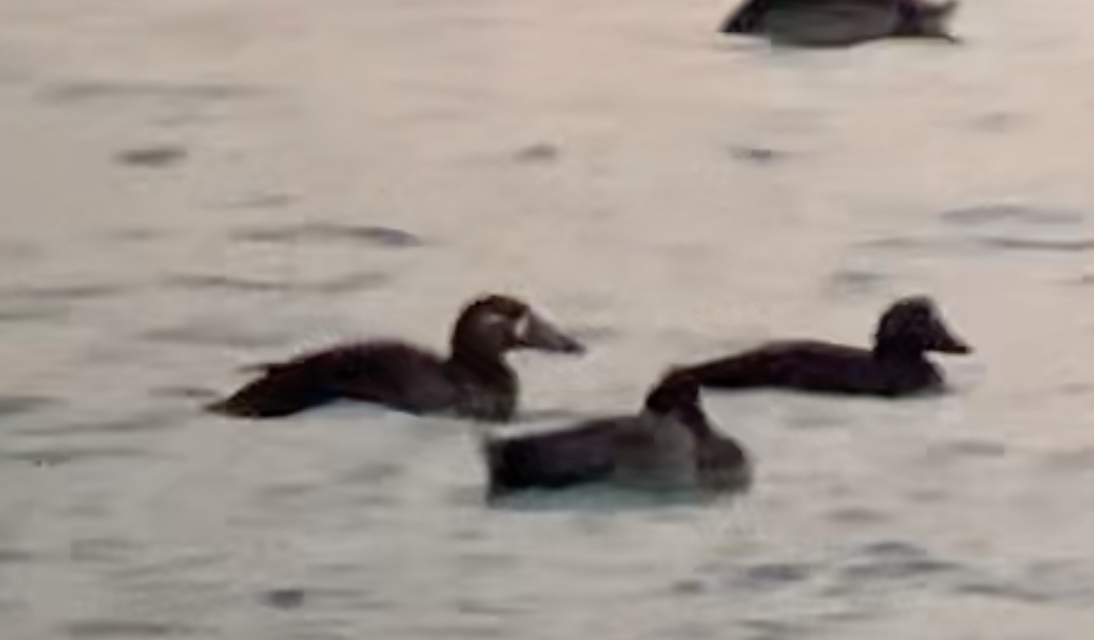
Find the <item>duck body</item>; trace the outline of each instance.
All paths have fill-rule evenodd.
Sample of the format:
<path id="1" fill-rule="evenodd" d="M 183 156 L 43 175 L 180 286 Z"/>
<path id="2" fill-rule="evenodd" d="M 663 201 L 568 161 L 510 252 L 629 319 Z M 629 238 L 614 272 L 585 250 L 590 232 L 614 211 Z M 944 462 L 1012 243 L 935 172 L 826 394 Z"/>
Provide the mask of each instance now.
<path id="1" fill-rule="evenodd" d="M 721 31 L 728 34 L 764 36 L 779 44 L 807 47 L 845 47 L 885 38 L 930 38 L 957 41 L 948 28 L 957 4 L 953 1 L 936 4 L 918 0 L 748 0 L 722 23 Z"/>
<path id="2" fill-rule="evenodd" d="M 942 390 L 945 386 L 944 374 L 925 354 L 932 351 L 953 354 L 966 354 L 973 351 L 964 341 L 954 335 L 941 318 L 933 301 L 923 296 L 913 296 L 896 301 L 883 314 L 878 323 L 873 348 L 869 349 L 815 340 L 774 341 L 730 356 L 676 369 L 696 379 L 704 388 L 737 389 L 768 387 L 827 393 L 897 397 Z"/>
<path id="3" fill-rule="evenodd" d="M 739 490 L 748 486 L 751 478 L 751 465 L 743 449 L 734 440 L 715 432 L 698 403 L 698 385 L 690 378 L 674 375 L 665 379 L 648 395 L 645 407 L 636 415 L 598 418 L 550 432 L 502 438 L 488 438 L 484 444 L 490 496 L 494 497 L 529 489 L 556 489 L 594 483 L 609 483 L 642 490 L 682 489 Z"/>
<path id="4" fill-rule="evenodd" d="M 896 396 L 942 388 L 943 378 L 938 367 L 920 354 L 878 354 L 868 349 L 810 340 L 774 342 L 733 356 L 683 369 L 706 387 L 721 388 L 778 387 L 826 393 Z"/>
<path id="5" fill-rule="evenodd" d="M 584 352 L 583 346 L 534 313 L 525 303 L 504 296 L 488 296 L 472 303 L 462 313 L 453 331 L 449 356 L 399 340 L 378 340 L 340 345 L 306 353 L 284 362 L 260 365 L 261 375 L 209 409 L 231 416 L 257 418 L 285 417 L 335 401 L 346 400 L 366 402 L 417 415 L 444 414 L 467 418 L 501 422 L 511 419 L 517 408 L 520 382 L 514 370 L 505 362 L 505 353 L 518 347 L 574 354 Z"/>

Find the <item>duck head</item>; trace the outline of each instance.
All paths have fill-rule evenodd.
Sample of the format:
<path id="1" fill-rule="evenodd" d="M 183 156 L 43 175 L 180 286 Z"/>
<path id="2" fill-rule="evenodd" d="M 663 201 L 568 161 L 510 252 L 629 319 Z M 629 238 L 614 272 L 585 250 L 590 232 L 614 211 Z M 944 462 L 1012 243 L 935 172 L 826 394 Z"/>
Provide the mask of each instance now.
<path id="1" fill-rule="evenodd" d="M 529 349 L 577 355 L 586 352 L 584 346 L 537 313 L 526 302 L 506 295 L 491 294 L 476 299 L 466 306 L 456 323 L 452 336 L 452 346 L 454 350 L 472 345 L 479 349 L 497 353 L 520 349 Z"/>
<path id="2" fill-rule="evenodd" d="M 958 6 L 957 0 L 950 0 L 939 3 L 931 3 L 920 0 L 898 0 L 897 4 L 900 17 L 897 27 L 897 35 L 906 36 L 938 38 L 956 43 L 961 40 L 950 31 L 950 23 Z"/>
<path id="3" fill-rule="evenodd" d="M 706 439 L 714 433 L 714 429 L 701 405 L 700 394 L 700 386 L 697 380 L 689 374 L 678 369 L 671 369 L 647 395 L 644 404 L 644 413 L 661 418 L 672 418 L 685 426 L 695 437 Z"/>
<path id="4" fill-rule="evenodd" d="M 949 354 L 968 354 L 972 352 L 972 348 L 948 328 L 932 299 L 926 296 L 911 296 L 896 301 L 884 313 L 879 321 L 875 337 L 875 352 L 917 354 L 931 351 Z"/>
<path id="5" fill-rule="evenodd" d="M 700 386 L 692 376 L 673 369 L 647 394 L 645 401 L 645 409 L 649 412 L 660 416 L 673 415 L 688 410 L 699 408 L 700 404 Z"/>

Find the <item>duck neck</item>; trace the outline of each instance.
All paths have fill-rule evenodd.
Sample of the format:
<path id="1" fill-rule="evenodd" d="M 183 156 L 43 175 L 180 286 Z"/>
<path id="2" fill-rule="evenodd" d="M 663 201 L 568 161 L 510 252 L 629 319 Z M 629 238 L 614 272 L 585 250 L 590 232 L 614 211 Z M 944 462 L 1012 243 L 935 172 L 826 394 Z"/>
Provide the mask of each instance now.
<path id="1" fill-rule="evenodd" d="M 925 361 L 925 356 L 923 350 L 920 346 L 901 341 L 880 341 L 874 345 L 873 351 L 874 357 L 879 360 L 890 361 Z"/>
<path id="2" fill-rule="evenodd" d="M 692 406 L 677 408 L 676 416 L 679 421 L 686 426 L 688 430 L 697 441 L 702 442 L 710 441 L 719 438 L 717 432 L 713 429 L 701 408 Z"/>
<path id="3" fill-rule="evenodd" d="M 452 346 L 452 351 L 445 368 L 459 377 L 468 377 L 491 386 L 514 386 L 514 375 L 512 370 L 505 361 L 504 354 L 493 350 L 487 350 L 456 341 Z"/>

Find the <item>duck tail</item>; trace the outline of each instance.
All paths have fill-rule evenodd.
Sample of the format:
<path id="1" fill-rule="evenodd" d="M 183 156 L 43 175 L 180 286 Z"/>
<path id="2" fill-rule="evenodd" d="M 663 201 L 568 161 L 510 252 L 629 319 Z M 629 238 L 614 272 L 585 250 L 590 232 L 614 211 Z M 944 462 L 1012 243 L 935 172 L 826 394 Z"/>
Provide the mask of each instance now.
<path id="1" fill-rule="evenodd" d="M 257 419 L 286 417 L 332 401 L 336 397 L 331 390 L 300 372 L 277 364 L 264 368 L 264 374 L 228 396 L 205 405 L 206 411 L 226 416 Z"/>

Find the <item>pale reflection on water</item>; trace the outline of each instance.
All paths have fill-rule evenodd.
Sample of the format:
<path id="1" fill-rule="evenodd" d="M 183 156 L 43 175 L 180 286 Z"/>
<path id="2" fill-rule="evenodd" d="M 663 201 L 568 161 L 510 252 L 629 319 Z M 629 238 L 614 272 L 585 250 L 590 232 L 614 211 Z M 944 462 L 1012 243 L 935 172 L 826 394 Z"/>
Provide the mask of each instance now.
<path id="1" fill-rule="evenodd" d="M 721 3 L 459 2 L 205 0 L 200 2 L 38 0 L 0 3 L 0 426 L 0 621 L 5 639 L 106 638 L 739 638 L 747 640 L 947 637 L 1000 640 L 1074 636 L 1093 622 L 1094 432 L 1089 410 L 1094 374 L 1094 232 L 1089 7 L 1075 0 L 968 2 L 955 23 L 965 47 L 890 42 L 847 51 L 799 52 L 718 37 Z M 634 410 L 644 390 L 668 365 L 782 335 L 866 342 L 876 315 L 894 296 L 929 291 L 978 353 L 944 362 L 958 391 L 945 398 L 892 403 L 758 393 L 706 397 L 713 418 L 748 447 L 758 466 L 753 492 L 730 501 L 645 503 L 610 495 L 540 496 L 501 508 L 486 505 L 473 426 L 347 406 L 268 424 L 223 420 L 197 410 L 212 395 L 241 381 L 240 367 L 308 346 L 363 335 L 399 335 L 440 347 L 459 304 L 486 289 L 521 293 L 590 343 L 584 360 L 518 357 L 529 419 Z"/>

